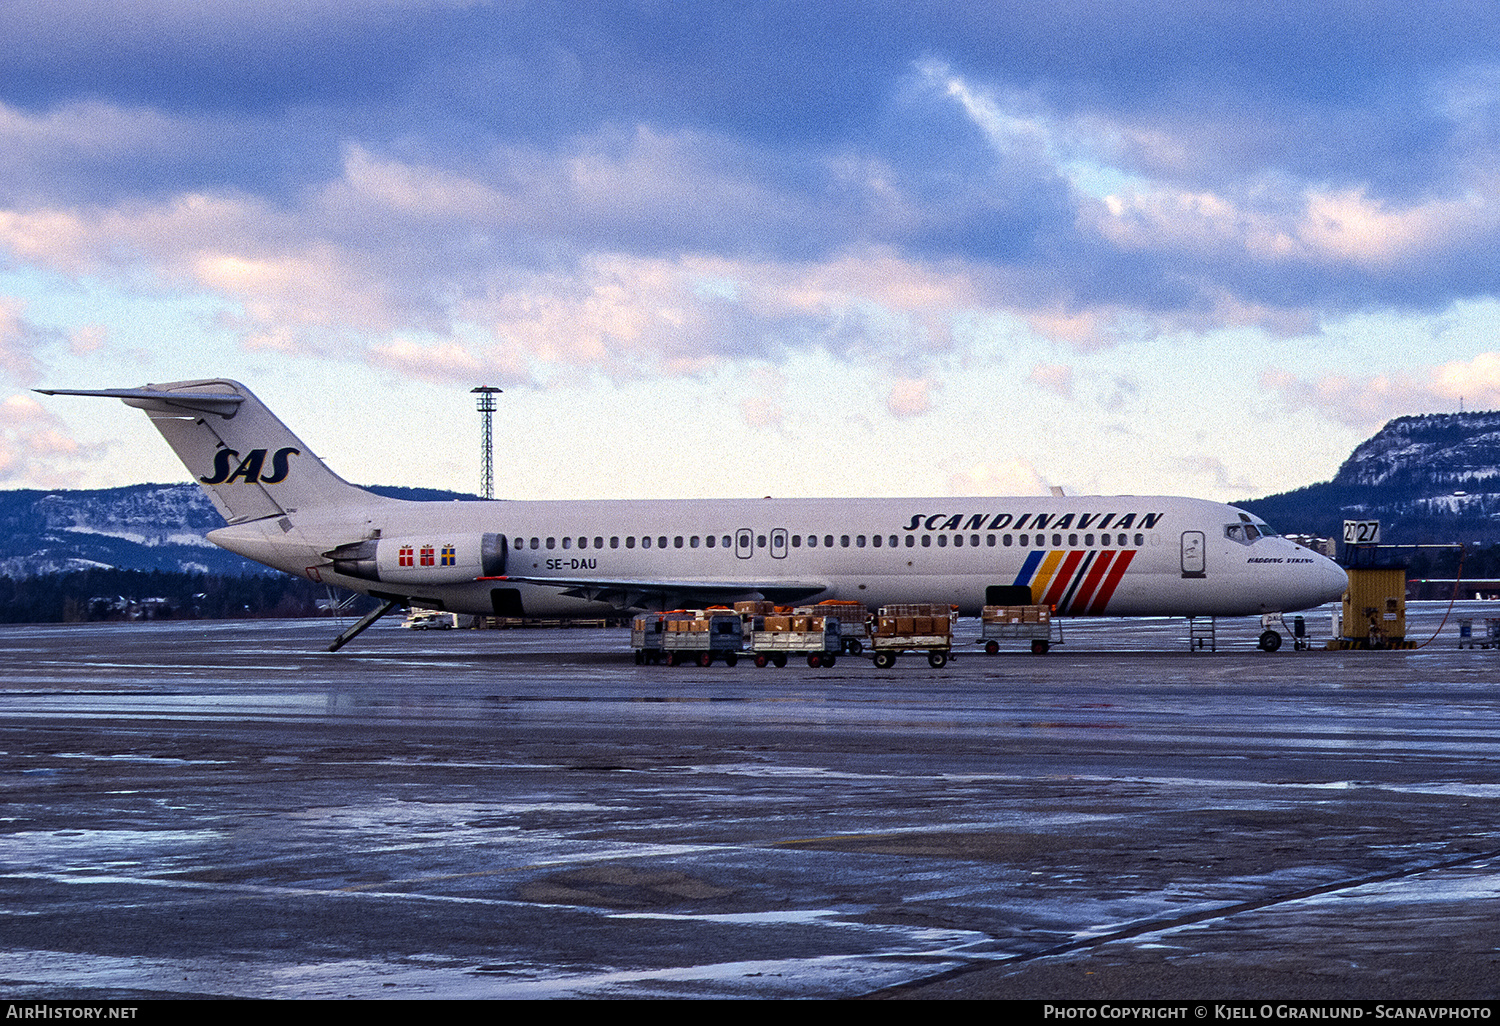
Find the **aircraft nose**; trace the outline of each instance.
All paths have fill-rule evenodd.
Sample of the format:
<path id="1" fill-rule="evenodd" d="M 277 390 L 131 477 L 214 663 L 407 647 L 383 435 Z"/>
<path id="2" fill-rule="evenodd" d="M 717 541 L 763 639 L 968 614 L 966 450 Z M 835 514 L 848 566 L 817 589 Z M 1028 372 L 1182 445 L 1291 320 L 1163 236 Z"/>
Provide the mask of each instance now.
<path id="1" fill-rule="evenodd" d="M 1333 561 L 1325 557 L 1316 569 L 1318 592 L 1321 596 L 1318 604 L 1340 600 L 1348 587 L 1348 578 L 1345 570 Z"/>

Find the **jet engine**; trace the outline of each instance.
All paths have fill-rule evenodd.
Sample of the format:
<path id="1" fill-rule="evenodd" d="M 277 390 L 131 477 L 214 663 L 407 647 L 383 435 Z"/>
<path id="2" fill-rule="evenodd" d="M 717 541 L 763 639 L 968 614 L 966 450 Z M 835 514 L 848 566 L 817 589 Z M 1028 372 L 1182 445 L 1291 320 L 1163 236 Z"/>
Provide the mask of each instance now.
<path id="1" fill-rule="evenodd" d="M 419 536 L 365 539 L 341 545 L 323 553 L 334 573 L 364 580 L 389 583 L 443 584 L 464 583 L 483 577 L 501 577 L 505 572 L 507 545 L 505 535 L 491 533 L 447 535 L 436 532 Z"/>

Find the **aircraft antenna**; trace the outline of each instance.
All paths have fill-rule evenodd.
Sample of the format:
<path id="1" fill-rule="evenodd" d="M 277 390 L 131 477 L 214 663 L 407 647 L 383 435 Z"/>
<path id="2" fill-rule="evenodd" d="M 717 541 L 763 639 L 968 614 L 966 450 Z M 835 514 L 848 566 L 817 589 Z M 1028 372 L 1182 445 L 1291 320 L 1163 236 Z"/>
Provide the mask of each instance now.
<path id="1" fill-rule="evenodd" d="M 479 386 L 471 389 L 471 393 L 477 394 L 477 408 L 481 416 L 482 425 L 481 434 L 481 493 L 485 499 L 494 499 L 493 444 L 492 416 L 496 409 L 494 396 L 504 390 L 494 386 Z"/>

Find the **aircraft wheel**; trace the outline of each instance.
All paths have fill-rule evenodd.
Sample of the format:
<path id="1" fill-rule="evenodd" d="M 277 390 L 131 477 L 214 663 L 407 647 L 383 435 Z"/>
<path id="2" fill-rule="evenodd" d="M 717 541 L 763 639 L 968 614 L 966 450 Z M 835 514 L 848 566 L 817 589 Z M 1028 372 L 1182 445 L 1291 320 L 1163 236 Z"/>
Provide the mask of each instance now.
<path id="1" fill-rule="evenodd" d="M 765 668 L 770 662 L 769 658 L 763 654 L 757 654 L 754 658 L 754 665 L 758 668 Z"/>
<path id="2" fill-rule="evenodd" d="M 1278 651 L 1282 643 L 1282 638 L 1280 634 L 1273 630 L 1266 630 L 1260 637 L 1258 643 L 1258 647 L 1262 650 L 1268 653 Z"/>
<path id="3" fill-rule="evenodd" d="M 822 659 L 820 655 L 816 653 L 812 653 L 807 656 L 807 662 L 810 668 L 817 669 L 822 665 Z"/>
<path id="4" fill-rule="evenodd" d="M 1033 639 L 1031 646 L 1032 653 L 1040 655 L 1045 654 L 1049 651 L 1049 641 L 1042 639 Z"/>
<path id="5" fill-rule="evenodd" d="M 939 669 L 945 666 L 948 660 L 947 654 L 940 651 L 931 651 L 928 655 L 928 660 L 931 667 Z"/>
<path id="6" fill-rule="evenodd" d="M 875 668 L 888 669 L 894 666 L 896 659 L 895 653 L 890 652 L 877 652 L 873 658 Z"/>
<path id="7" fill-rule="evenodd" d="M 994 655 L 998 654 L 999 648 L 998 642 L 991 640 L 985 644 L 985 652 L 989 655 Z"/>

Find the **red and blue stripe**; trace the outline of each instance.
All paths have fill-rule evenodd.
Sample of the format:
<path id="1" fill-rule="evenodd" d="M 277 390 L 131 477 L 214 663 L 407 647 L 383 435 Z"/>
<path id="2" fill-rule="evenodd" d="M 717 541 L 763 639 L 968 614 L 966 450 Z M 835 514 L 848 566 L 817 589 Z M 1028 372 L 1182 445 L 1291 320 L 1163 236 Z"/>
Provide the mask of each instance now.
<path id="1" fill-rule="evenodd" d="M 1029 587 L 1035 603 L 1052 607 L 1062 615 L 1103 615 L 1107 613 L 1108 604 L 1131 562 L 1137 550 L 1076 550 L 1034 550 L 1028 555 L 1014 581 L 1014 585 Z"/>

